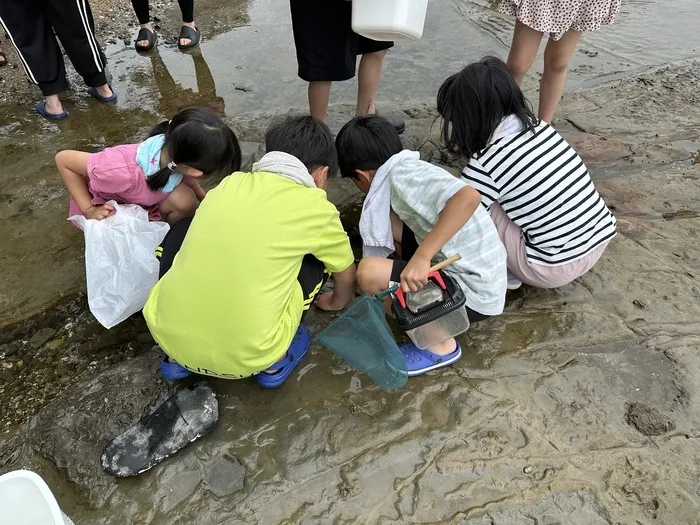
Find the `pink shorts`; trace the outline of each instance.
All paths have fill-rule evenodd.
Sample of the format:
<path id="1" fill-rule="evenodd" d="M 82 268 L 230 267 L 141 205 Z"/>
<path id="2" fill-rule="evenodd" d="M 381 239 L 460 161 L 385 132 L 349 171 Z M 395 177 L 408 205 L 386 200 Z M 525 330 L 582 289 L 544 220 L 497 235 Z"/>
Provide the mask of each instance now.
<path id="1" fill-rule="evenodd" d="M 525 241 L 520 227 L 511 220 L 499 204 L 494 202 L 489 209 L 491 215 L 507 253 L 507 266 L 510 273 L 526 284 L 538 288 L 556 288 L 567 284 L 584 274 L 593 267 L 605 250 L 609 241 L 603 243 L 581 258 L 562 265 L 553 266 L 538 264 L 530 261 L 527 256 Z"/>

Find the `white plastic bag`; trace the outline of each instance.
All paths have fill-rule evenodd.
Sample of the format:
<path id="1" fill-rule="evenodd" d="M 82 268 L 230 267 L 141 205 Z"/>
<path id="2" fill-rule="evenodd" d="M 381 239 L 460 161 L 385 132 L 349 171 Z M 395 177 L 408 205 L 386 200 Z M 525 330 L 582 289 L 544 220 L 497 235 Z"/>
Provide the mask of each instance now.
<path id="1" fill-rule="evenodd" d="M 81 214 L 68 218 L 85 232 L 85 256 L 88 302 L 90 310 L 98 321 L 106 328 L 111 328 L 142 309 L 145 304 L 151 289 L 158 281 L 159 263 L 155 255 L 155 249 L 161 243 L 169 229 L 169 225 L 164 222 L 149 222 L 147 210 L 135 204 L 120 205 L 113 201 L 108 201 L 115 209 L 114 215 L 102 220 L 89 220 Z"/>

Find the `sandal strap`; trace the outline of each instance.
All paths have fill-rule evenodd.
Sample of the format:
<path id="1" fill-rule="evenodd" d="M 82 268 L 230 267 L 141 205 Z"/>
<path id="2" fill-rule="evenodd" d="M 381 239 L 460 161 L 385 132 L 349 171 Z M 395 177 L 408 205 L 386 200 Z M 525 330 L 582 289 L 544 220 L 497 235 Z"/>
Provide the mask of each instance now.
<path id="1" fill-rule="evenodd" d="M 188 38 L 193 41 L 198 38 L 199 34 L 199 28 L 192 28 L 188 26 L 182 26 L 178 39 Z"/>
<path id="2" fill-rule="evenodd" d="M 138 33 L 137 36 L 136 40 L 139 41 L 143 40 L 147 40 L 150 42 L 152 38 L 156 37 L 155 36 L 154 32 L 150 30 L 147 28 L 141 28 Z"/>

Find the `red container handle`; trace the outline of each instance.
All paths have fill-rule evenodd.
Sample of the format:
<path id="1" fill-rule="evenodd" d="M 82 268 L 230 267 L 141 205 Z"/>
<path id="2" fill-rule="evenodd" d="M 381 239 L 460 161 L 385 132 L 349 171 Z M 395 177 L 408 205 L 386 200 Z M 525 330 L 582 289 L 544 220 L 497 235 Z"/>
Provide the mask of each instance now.
<path id="1" fill-rule="evenodd" d="M 446 290 L 446 286 L 439 270 L 428 273 L 430 274 L 428 276 L 429 281 L 432 278 L 439 285 L 441 289 Z M 399 287 L 395 293 L 396 296 L 402 308 L 406 310 L 406 301 L 405 296 L 403 290 Z"/>

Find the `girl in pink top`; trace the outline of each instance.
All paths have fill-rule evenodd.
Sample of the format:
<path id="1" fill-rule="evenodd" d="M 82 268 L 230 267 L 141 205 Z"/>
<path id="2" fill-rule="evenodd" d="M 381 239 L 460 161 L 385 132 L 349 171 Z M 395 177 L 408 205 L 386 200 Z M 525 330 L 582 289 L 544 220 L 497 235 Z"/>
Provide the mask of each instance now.
<path id="1" fill-rule="evenodd" d="M 170 121 L 161 123 L 152 130 L 150 136 L 142 143 L 111 147 L 94 154 L 68 150 L 59 152 L 55 159 L 58 170 L 71 196 L 70 215 L 82 214 L 89 219 L 103 220 L 115 211 L 106 201 L 113 200 L 120 204 L 137 204 L 148 210 L 150 220 L 164 220 L 172 225 L 179 220 L 193 215 L 205 194 L 198 182 L 199 178 L 210 175 L 228 175 L 240 169 L 241 150 L 234 132 L 214 114 L 205 109 L 191 108 L 180 112 Z"/>

